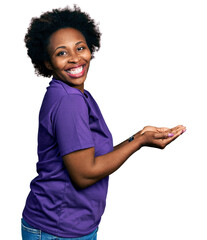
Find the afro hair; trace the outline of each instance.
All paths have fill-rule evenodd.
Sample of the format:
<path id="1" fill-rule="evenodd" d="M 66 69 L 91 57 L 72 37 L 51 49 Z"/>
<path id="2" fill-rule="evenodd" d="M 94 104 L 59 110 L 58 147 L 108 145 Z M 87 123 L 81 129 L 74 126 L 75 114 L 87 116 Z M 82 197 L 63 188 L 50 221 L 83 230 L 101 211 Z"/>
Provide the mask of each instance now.
<path id="1" fill-rule="evenodd" d="M 49 41 L 50 36 L 59 29 L 64 28 L 70 27 L 79 30 L 84 36 L 93 58 L 95 51 L 99 50 L 100 46 L 100 40 L 101 34 L 99 30 L 98 26 L 92 18 L 86 13 L 81 11 L 80 8 L 75 5 L 73 10 L 68 7 L 61 9 L 54 9 L 50 11 L 44 13 L 38 18 L 32 18 L 29 28 L 24 40 L 26 45 L 28 56 L 30 57 L 35 69 L 35 73 L 38 75 L 41 75 L 45 77 L 49 77 L 52 75 L 52 71 L 46 68 L 44 62 L 50 60 L 48 55 L 47 48 Z"/>

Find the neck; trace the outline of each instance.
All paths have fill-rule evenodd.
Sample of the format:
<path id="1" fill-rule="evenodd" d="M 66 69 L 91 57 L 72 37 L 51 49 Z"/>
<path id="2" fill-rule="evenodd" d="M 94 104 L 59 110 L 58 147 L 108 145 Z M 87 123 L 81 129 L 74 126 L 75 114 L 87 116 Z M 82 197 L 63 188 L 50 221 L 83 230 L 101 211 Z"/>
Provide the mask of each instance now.
<path id="1" fill-rule="evenodd" d="M 54 79 L 58 80 L 63 82 L 71 87 L 75 88 L 79 90 L 83 93 L 84 93 L 84 83 L 83 83 L 80 85 L 75 85 L 63 80 L 58 78 L 58 77 L 53 76 Z"/>

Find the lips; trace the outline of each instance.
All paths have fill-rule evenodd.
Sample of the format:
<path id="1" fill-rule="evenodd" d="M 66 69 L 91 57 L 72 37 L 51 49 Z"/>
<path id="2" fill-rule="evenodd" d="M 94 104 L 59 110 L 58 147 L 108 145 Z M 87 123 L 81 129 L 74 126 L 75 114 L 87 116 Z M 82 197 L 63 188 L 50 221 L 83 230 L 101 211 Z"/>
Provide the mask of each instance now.
<path id="1" fill-rule="evenodd" d="M 72 68 L 66 70 L 67 74 L 71 77 L 74 78 L 78 78 L 83 76 L 85 72 L 85 65 L 81 65 L 81 67 L 79 64 L 79 66 Z"/>

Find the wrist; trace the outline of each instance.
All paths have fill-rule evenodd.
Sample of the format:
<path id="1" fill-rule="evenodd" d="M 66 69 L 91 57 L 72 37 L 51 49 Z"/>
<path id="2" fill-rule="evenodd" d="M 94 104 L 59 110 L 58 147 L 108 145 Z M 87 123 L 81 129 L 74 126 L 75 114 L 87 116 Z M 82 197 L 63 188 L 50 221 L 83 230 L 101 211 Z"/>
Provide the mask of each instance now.
<path id="1" fill-rule="evenodd" d="M 141 135 L 141 131 L 138 132 L 130 137 L 128 140 L 128 142 L 133 142 L 131 143 L 136 144 L 136 150 L 140 149 L 143 145 L 144 147 L 145 141 L 146 143 L 145 135 L 144 137 L 142 133 Z"/>
<path id="2" fill-rule="evenodd" d="M 135 136 L 136 135 L 132 135 L 129 139 L 128 137 L 128 142 L 130 142 L 134 140 Z"/>
<path id="3" fill-rule="evenodd" d="M 146 138 L 145 134 L 139 134 L 138 136 L 137 134 L 137 139 L 139 139 L 140 148 L 144 146 L 146 146 Z"/>

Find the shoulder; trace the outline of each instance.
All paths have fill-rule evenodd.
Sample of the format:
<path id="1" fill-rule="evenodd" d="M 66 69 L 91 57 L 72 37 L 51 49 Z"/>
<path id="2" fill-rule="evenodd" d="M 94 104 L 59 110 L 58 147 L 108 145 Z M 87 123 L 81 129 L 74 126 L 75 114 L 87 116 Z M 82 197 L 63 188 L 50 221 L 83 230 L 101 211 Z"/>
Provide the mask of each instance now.
<path id="1" fill-rule="evenodd" d="M 59 80 L 54 79 L 50 82 L 45 95 L 45 100 L 44 98 L 45 103 L 50 105 L 52 108 L 52 105 L 58 105 L 61 103 L 68 103 L 66 104 L 73 103 L 83 103 L 85 102 L 84 98 L 85 98 L 84 94 L 82 94 L 79 90 L 74 88 Z"/>
<path id="2" fill-rule="evenodd" d="M 81 97 L 82 93 L 80 91 L 72 87 L 71 87 L 67 84 L 59 80 L 53 79 L 52 80 L 49 84 L 48 89 L 47 87 L 47 92 L 54 95 L 64 96 L 65 95 L 80 95 Z"/>
<path id="3" fill-rule="evenodd" d="M 59 101 L 59 107 L 64 107 L 64 106 L 68 109 L 74 109 L 79 110 L 83 108 L 86 108 L 87 106 L 86 102 L 84 98 L 81 94 L 67 94 L 63 96 L 62 96 Z"/>
<path id="4" fill-rule="evenodd" d="M 49 114 L 53 119 L 58 112 L 62 112 L 63 113 L 65 111 L 69 112 L 73 111 L 74 112 L 78 112 L 82 111 L 86 112 L 88 111 L 88 107 L 84 96 L 80 91 L 71 87 L 66 84 L 62 83 L 61 81 L 55 80 L 53 79 L 48 87 L 44 98 L 42 104 L 40 112 L 40 115 L 44 117 L 44 116 Z"/>

